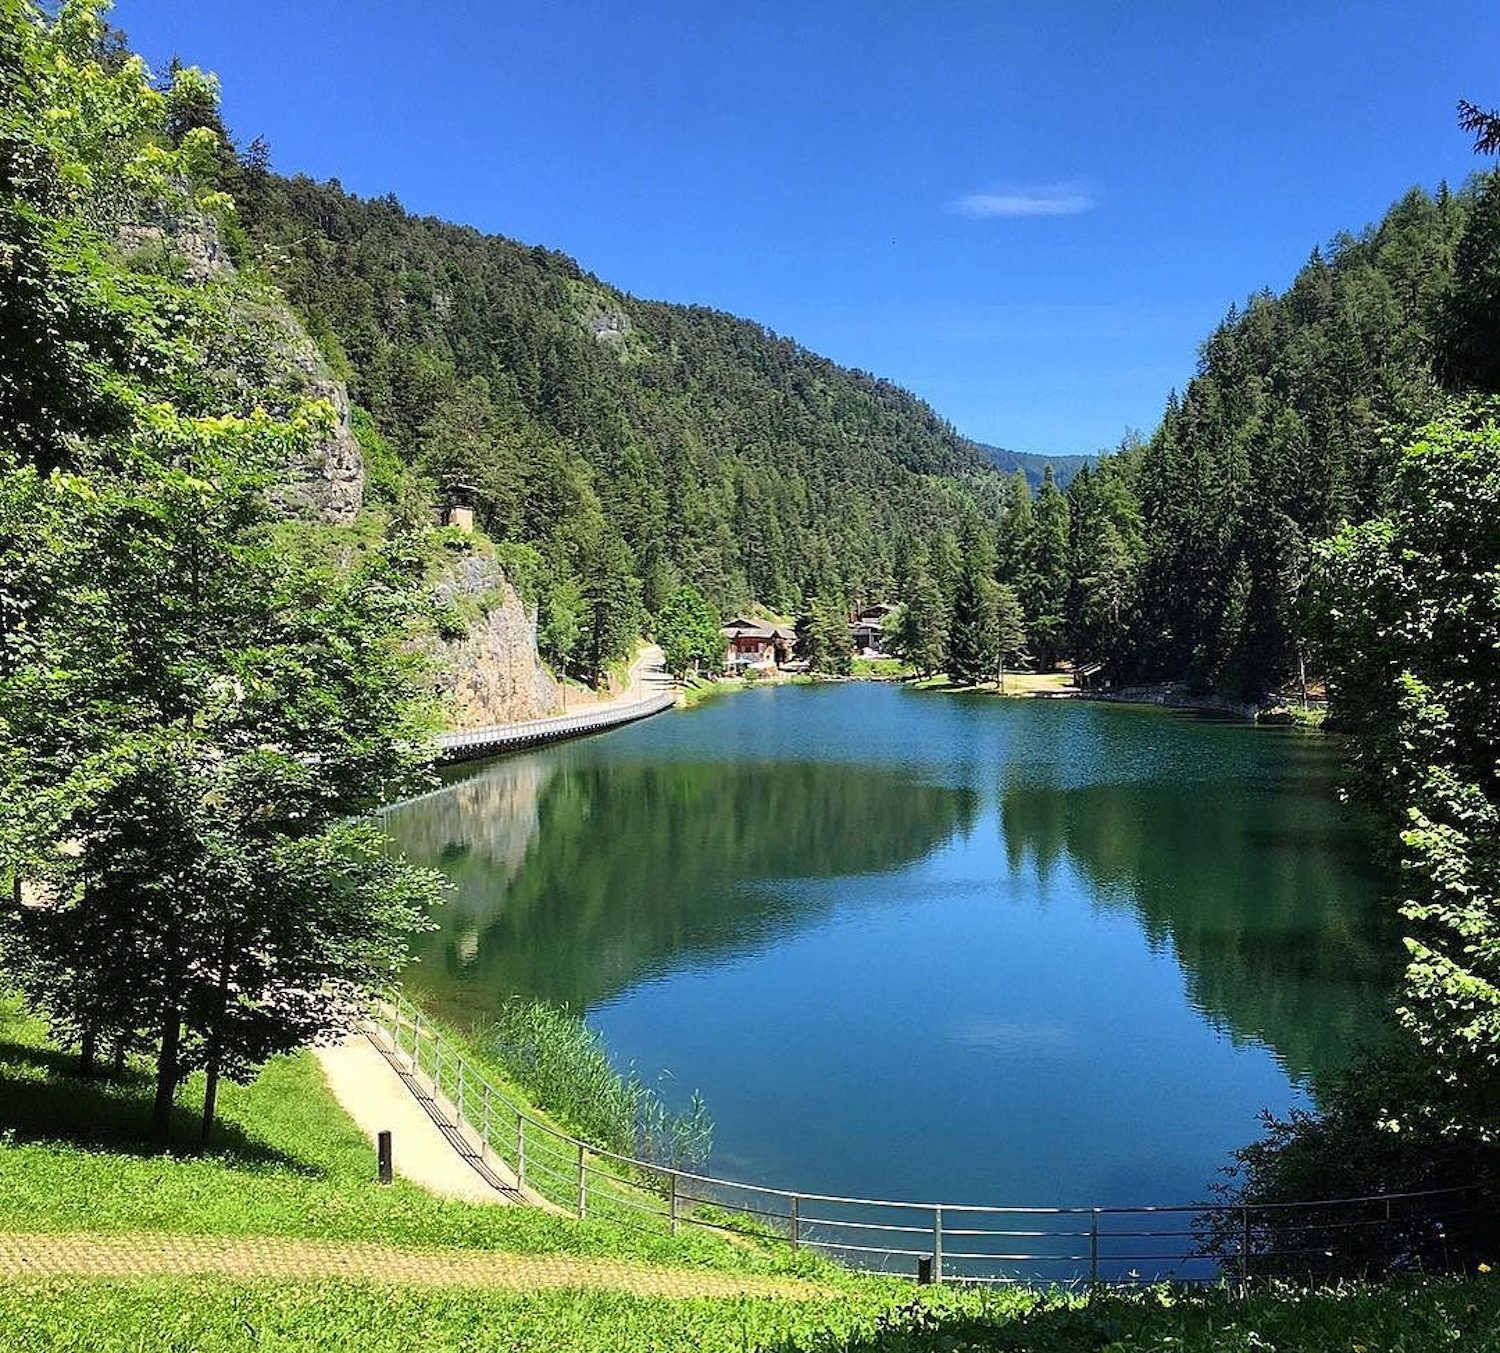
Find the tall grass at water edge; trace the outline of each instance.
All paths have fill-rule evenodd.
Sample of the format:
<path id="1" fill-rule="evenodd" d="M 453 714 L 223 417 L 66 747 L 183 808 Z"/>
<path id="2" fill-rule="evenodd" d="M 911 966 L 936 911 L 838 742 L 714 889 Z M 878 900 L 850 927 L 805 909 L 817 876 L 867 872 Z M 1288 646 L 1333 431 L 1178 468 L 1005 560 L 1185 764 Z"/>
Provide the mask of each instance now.
<path id="1" fill-rule="evenodd" d="M 654 1087 L 643 1080 L 633 1064 L 621 1071 L 614 1063 L 600 1035 L 567 1008 L 539 1001 L 513 1000 L 505 1004 L 494 1021 L 478 1034 L 476 1041 L 527 1094 L 584 1139 L 596 1145 L 664 1167 L 696 1171 L 705 1169 L 711 1154 L 714 1124 L 701 1096 L 695 1091 L 685 1109 L 674 1110 Z"/>

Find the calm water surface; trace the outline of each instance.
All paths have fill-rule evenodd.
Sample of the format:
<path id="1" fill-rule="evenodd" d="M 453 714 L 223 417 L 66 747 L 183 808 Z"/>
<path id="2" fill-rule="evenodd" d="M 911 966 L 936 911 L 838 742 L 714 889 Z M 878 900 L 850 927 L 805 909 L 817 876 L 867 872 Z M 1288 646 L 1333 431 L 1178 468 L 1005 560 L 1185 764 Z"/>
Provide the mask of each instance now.
<path id="1" fill-rule="evenodd" d="M 478 1023 L 512 992 L 571 1004 L 675 1101 L 700 1088 L 717 1120 L 714 1172 L 814 1191 L 996 1203 L 1122 1204 L 1197 1200 L 1230 1150 L 1255 1136 L 1257 1112 L 1303 1103 L 1361 1040 L 1371 1039 L 1401 956 L 1363 836 L 1334 799 L 1335 750 L 1326 739 L 1137 708 L 915 692 L 890 685 L 757 689 L 610 733 L 461 771 L 448 791 L 390 812 L 390 834 L 414 858 L 442 866 L 456 888 L 408 981 L 447 1015 Z"/>

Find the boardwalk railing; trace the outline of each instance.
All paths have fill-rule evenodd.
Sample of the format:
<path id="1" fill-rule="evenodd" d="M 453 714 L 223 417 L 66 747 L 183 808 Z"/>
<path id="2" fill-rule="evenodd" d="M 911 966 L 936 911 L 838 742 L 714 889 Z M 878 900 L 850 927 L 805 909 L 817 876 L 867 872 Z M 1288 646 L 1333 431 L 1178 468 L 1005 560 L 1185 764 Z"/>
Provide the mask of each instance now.
<path id="1" fill-rule="evenodd" d="M 669 690 L 641 700 L 615 705 L 599 710 L 438 735 L 434 742 L 444 760 L 462 760 L 494 755 L 511 749 L 559 740 L 633 722 L 668 709 L 676 702 L 675 692 Z"/>
<path id="2" fill-rule="evenodd" d="M 1028 1207 L 891 1201 L 792 1191 L 718 1178 L 600 1148 L 541 1121 L 491 1085 L 408 1000 L 396 994 L 376 1012 L 372 1037 L 432 1087 L 434 1103 L 445 1102 L 485 1153 L 493 1153 L 531 1201 L 576 1215 L 602 1217 L 636 1228 L 677 1230 L 686 1225 L 753 1235 L 770 1242 L 816 1251 L 852 1266 L 945 1282 L 973 1284 L 1191 1282 L 1359 1271 L 1371 1276 L 1399 1268 L 1448 1268 L 1447 1233 L 1481 1202 L 1477 1190 L 1455 1189 L 1282 1204 L 1198 1204 L 1175 1206 Z"/>

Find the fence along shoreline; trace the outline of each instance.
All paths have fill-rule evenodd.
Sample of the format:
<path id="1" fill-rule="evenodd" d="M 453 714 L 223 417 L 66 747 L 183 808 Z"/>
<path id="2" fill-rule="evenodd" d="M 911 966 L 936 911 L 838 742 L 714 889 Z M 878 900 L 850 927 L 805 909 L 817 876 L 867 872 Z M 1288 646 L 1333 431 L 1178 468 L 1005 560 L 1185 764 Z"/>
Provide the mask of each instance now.
<path id="1" fill-rule="evenodd" d="M 1125 1285 L 1159 1281 L 1249 1283 L 1261 1269 L 1284 1277 L 1304 1259 L 1310 1277 L 1335 1253 L 1336 1233 L 1381 1228 L 1383 1264 L 1411 1257 L 1413 1204 L 1451 1203 L 1465 1209 L 1474 1187 L 1295 1202 L 1058 1207 L 900 1201 L 798 1191 L 714 1177 L 606 1149 L 554 1128 L 512 1101 L 475 1071 L 407 997 L 395 992 L 376 1008 L 367 1031 L 381 1051 L 406 1063 L 409 1088 L 428 1083 L 429 1112 L 453 1116 L 444 1126 L 472 1138 L 479 1165 L 498 1174 L 524 1201 L 561 1213 L 605 1218 L 642 1230 L 689 1226 L 742 1234 L 817 1252 L 855 1267 L 939 1282 L 991 1285 L 1047 1283 Z"/>

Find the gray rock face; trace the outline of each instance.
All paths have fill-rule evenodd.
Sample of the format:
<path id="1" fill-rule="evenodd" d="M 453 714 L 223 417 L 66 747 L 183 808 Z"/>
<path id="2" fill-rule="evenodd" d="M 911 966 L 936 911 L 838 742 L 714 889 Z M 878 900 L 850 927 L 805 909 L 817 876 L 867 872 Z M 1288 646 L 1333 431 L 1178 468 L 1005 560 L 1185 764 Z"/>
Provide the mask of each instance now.
<path id="1" fill-rule="evenodd" d="M 558 685 L 542 665 L 536 647 L 536 623 L 494 559 L 473 555 L 459 559 L 434 587 L 434 598 L 441 604 L 480 602 L 485 608 L 462 640 L 430 640 L 429 652 L 439 669 L 438 690 L 450 706 L 454 730 L 468 730 L 556 714 L 562 701 Z"/>
<path id="2" fill-rule="evenodd" d="M 351 523 L 360 511 L 364 496 L 365 469 L 360 449 L 351 429 L 350 408 L 346 387 L 333 374 L 317 348 L 288 310 L 271 316 L 282 323 L 281 360 L 303 397 L 327 402 L 333 410 L 333 422 L 326 435 L 308 448 L 306 453 L 287 467 L 285 483 L 273 490 L 274 501 L 289 514 L 343 525 Z"/>
<path id="3" fill-rule="evenodd" d="M 288 307 L 273 295 L 256 298 L 247 295 L 236 298 L 235 317 L 258 341 L 247 345 L 235 367 L 249 405 L 252 394 L 274 414 L 287 414 L 300 399 L 324 400 L 334 411 L 327 433 L 286 469 L 285 482 L 272 491 L 273 501 L 288 515 L 346 525 L 355 519 L 363 502 L 365 470 L 359 447 L 351 431 L 348 392 Z M 153 266 L 173 272 L 191 284 L 205 284 L 236 273 L 213 221 L 201 218 L 181 218 L 152 223 L 130 223 L 119 230 L 119 246 L 128 255 L 152 255 Z"/>

